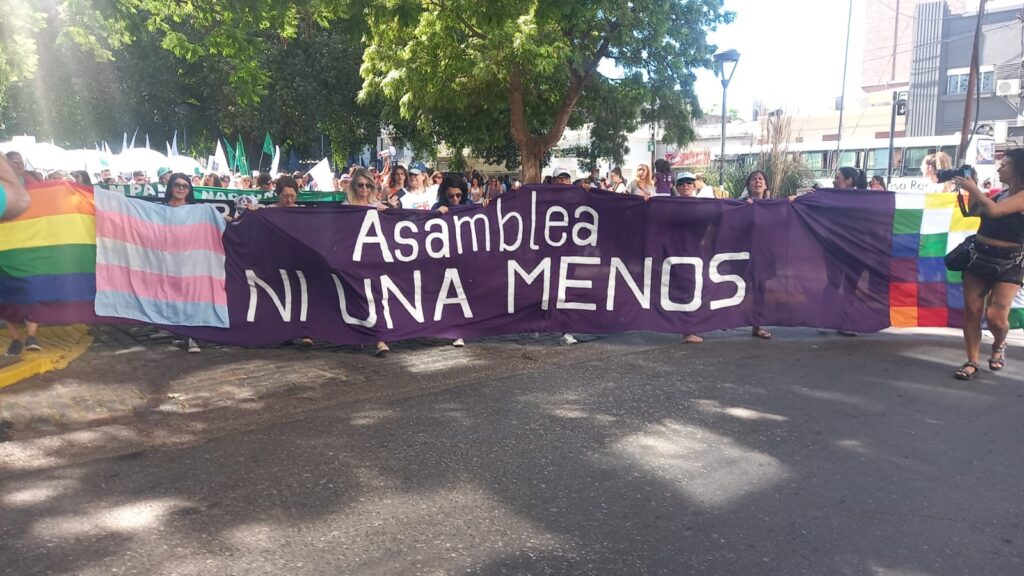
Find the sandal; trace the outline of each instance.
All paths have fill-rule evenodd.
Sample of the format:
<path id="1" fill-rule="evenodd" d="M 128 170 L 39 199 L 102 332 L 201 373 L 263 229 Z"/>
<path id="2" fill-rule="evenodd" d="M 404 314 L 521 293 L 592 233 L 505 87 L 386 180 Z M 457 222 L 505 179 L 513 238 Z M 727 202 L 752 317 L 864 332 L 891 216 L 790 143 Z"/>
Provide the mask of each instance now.
<path id="1" fill-rule="evenodd" d="M 772 339 L 772 334 L 768 331 L 760 327 L 756 327 L 752 332 L 751 336 L 767 340 Z"/>
<path id="2" fill-rule="evenodd" d="M 1005 365 L 1005 358 L 1006 344 L 1005 342 L 1000 346 L 993 345 L 992 350 L 992 354 L 988 360 L 990 370 L 995 371 L 1001 370 Z"/>
<path id="3" fill-rule="evenodd" d="M 384 357 L 390 350 L 386 342 L 380 341 L 376 344 L 376 348 L 375 355 L 379 358 Z"/>
<path id="4" fill-rule="evenodd" d="M 683 344 L 699 344 L 704 342 L 703 338 L 696 334 L 687 334 L 683 336 Z"/>
<path id="5" fill-rule="evenodd" d="M 971 380 L 977 375 L 980 370 L 979 364 L 969 361 L 960 366 L 962 367 L 955 372 L 955 378 L 959 380 Z M 973 368 L 972 372 L 967 372 L 967 368 Z"/>

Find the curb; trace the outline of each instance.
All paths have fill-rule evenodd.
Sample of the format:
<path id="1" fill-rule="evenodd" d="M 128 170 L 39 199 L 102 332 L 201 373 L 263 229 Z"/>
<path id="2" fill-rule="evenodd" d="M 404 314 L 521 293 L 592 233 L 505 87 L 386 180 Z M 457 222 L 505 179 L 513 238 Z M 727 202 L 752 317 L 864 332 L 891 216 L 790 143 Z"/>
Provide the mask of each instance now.
<path id="1" fill-rule="evenodd" d="M 84 354 L 94 341 L 86 325 L 71 325 L 69 326 L 40 326 L 37 336 L 43 349 L 39 352 L 22 352 L 21 359 L 8 366 L 0 367 L 0 389 L 14 384 L 33 376 L 64 368 L 72 361 Z M 10 343 L 10 339 L 5 330 L 0 339 L 0 350 L 5 350 Z"/>

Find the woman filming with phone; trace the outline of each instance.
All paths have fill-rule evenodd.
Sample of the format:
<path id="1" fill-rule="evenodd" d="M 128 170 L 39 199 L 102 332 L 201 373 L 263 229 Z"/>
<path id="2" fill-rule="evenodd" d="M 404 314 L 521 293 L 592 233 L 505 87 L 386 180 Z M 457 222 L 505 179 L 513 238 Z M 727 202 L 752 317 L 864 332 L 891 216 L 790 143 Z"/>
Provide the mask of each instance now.
<path id="1" fill-rule="evenodd" d="M 955 177 L 956 184 L 969 195 L 970 213 L 981 217 L 981 224 L 969 250 L 970 258 L 962 272 L 964 300 L 964 337 L 968 360 L 955 373 L 956 379 L 972 380 L 980 370 L 981 321 L 983 312 L 994 340 L 988 364 L 991 371 L 1001 370 L 1005 364 L 1006 339 L 1009 328 L 1008 316 L 1014 297 L 1024 282 L 1024 192 L 1024 148 L 1008 150 L 998 169 L 1000 180 L 1008 186 L 992 198 L 979 188 L 975 180 L 962 174 Z"/>

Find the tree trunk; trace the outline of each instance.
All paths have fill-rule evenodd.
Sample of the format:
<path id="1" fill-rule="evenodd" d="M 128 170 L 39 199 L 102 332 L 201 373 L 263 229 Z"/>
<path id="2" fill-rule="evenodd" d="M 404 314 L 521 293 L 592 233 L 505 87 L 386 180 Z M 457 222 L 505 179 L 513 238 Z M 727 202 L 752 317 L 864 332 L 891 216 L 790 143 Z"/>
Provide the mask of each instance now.
<path id="1" fill-rule="evenodd" d="M 542 160 L 546 151 L 535 139 L 531 138 L 526 142 L 519 145 L 521 159 L 522 163 L 521 170 L 521 178 L 524 183 L 541 183 Z"/>

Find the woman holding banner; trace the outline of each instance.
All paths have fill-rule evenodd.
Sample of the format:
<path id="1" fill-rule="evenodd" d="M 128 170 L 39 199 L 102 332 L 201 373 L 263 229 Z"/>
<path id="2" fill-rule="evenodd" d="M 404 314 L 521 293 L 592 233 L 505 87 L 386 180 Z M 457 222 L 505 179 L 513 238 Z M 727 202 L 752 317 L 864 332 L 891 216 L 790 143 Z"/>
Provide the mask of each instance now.
<path id="1" fill-rule="evenodd" d="M 999 178 L 1008 187 L 990 199 L 972 178 L 961 176 L 955 178 L 956 185 L 969 193 L 971 212 L 980 216 L 981 224 L 973 241 L 970 262 L 962 272 L 964 300 L 964 325 L 963 332 L 968 360 L 955 373 L 956 379 L 971 380 L 979 373 L 982 312 L 994 339 L 988 363 L 991 371 L 1001 370 L 1005 364 L 1006 339 L 1009 329 L 1009 313 L 1014 298 L 1024 283 L 1024 192 L 1024 147 L 1007 151 L 998 169 Z"/>
<path id="2" fill-rule="evenodd" d="M 766 174 L 762 171 L 756 170 L 748 174 L 745 183 L 745 188 L 739 199 L 745 200 L 749 203 L 753 203 L 753 201 L 770 198 L 771 194 L 768 188 Z M 754 301 L 754 306 L 756 310 L 761 310 L 764 306 L 766 287 L 762 282 L 760 285 L 754 287 L 753 297 Z M 751 335 L 754 337 L 767 340 L 772 338 L 772 334 L 767 330 L 757 325 L 753 325 Z M 774 270 L 774 263 L 771 268 Z"/>
<path id="3" fill-rule="evenodd" d="M 190 178 L 183 173 L 173 173 L 168 180 L 164 194 L 164 199 L 165 203 L 168 207 L 175 208 L 195 204 L 196 200 L 192 184 Z M 201 349 L 196 340 L 190 337 L 185 340 L 186 351 L 189 353 L 199 353 Z"/>
<path id="4" fill-rule="evenodd" d="M 353 169 L 349 183 L 348 198 L 344 204 L 374 208 L 380 211 L 386 210 L 389 206 L 374 198 L 377 194 L 377 186 L 371 173 L 366 168 L 358 167 Z M 377 357 L 383 357 L 391 351 L 386 341 L 376 341 L 375 353 Z M 388 190 L 385 185 L 384 191 Z"/>

